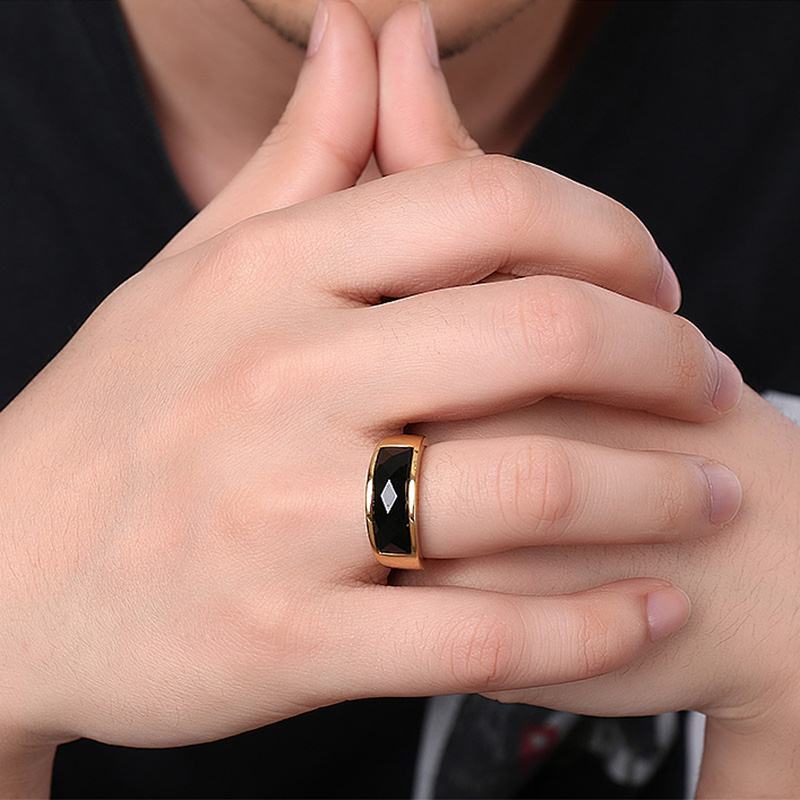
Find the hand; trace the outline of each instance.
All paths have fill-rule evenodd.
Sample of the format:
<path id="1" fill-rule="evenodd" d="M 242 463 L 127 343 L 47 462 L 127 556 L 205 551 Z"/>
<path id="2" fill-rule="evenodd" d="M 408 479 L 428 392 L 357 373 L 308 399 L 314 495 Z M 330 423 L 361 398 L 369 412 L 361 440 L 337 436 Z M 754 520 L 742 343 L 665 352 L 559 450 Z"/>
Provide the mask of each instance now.
<path id="1" fill-rule="evenodd" d="M 540 272 L 559 252 L 569 267 L 603 285 L 611 261 L 630 296 L 651 300 L 664 269 L 661 257 L 643 226 L 610 201 L 546 172 L 505 159 L 473 159 L 407 173 L 303 203 L 354 182 L 372 150 L 367 130 L 375 110 L 376 65 L 370 33 L 352 5 L 329 2 L 326 36 L 306 67 L 284 122 L 241 175 L 147 267 L 108 298 L 63 351 L 0 416 L 0 451 L 3 455 L 0 652 L 5 654 L 2 701 L 5 727 L 30 740 L 57 742 L 81 735 L 126 745 L 165 746 L 216 738 L 350 697 L 488 690 L 579 679 L 621 665 L 682 624 L 688 612 L 684 596 L 661 581 L 634 580 L 562 598 L 537 599 L 489 592 L 389 588 L 366 543 L 362 513 L 364 473 L 375 441 L 414 420 L 467 418 L 525 405 L 554 392 L 593 397 L 697 421 L 717 419 L 736 402 L 735 393 L 714 391 L 737 380 L 694 328 L 665 312 L 576 280 L 541 276 L 471 287 L 503 264 Z M 688 536 L 710 530 L 708 487 L 696 460 L 654 455 L 625 465 L 660 476 L 666 463 L 682 470 Z M 479 473 L 525 441 L 430 447 L 425 468 L 443 475 L 454 465 Z M 465 499 L 443 484 L 425 500 L 440 515 L 441 533 L 429 532 L 429 552 L 446 558 L 463 552 L 448 534 Z M 287 177 L 281 192 L 262 189 L 310 154 L 317 158 L 318 185 L 301 169 L 297 186 Z M 624 452 L 592 452 L 599 475 L 627 460 Z M 493 532 L 474 529 L 469 547 L 477 553 L 496 548 Z M 533 644 L 544 659 L 519 659 Z M 620 512 L 615 521 L 635 539 L 632 527 Z M 385 295 L 406 299 L 374 306 Z M 640 485 L 644 498 L 660 487 Z M 342 141 L 326 139 L 339 125 Z"/>
<path id="2" fill-rule="evenodd" d="M 483 151 L 464 126 L 451 100 L 446 80 L 439 64 L 435 34 L 426 5 L 412 3 L 401 7 L 383 26 L 378 41 L 380 99 L 375 152 L 382 174 L 393 174 L 443 162 L 476 158 L 483 155 Z M 549 205 L 554 202 L 558 205 L 560 191 L 572 191 L 578 185 L 537 166 L 537 173 L 544 181 L 540 191 L 528 198 L 531 223 L 542 213 L 557 227 L 549 230 L 541 228 L 534 234 L 549 252 L 549 272 L 595 283 L 602 274 L 602 285 L 617 292 L 638 298 L 674 313 L 680 305 L 680 287 L 673 271 L 661 254 L 661 278 L 632 296 L 630 288 L 633 276 L 627 272 L 627 265 L 636 264 L 641 257 L 632 253 L 605 251 L 604 260 L 593 272 L 586 273 L 570 251 L 558 251 L 555 241 L 548 247 L 550 232 L 565 226 L 570 227 L 571 251 L 579 249 L 582 259 L 592 259 L 595 231 L 582 231 L 567 218 L 560 218 Z M 627 208 L 597 192 L 581 187 L 583 200 L 589 207 L 601 204 L 607 233 L 615 233 L 617 243 L 626 249 L 629 244 L 635 249 L 646 245 L 639 237 L 642 225 Z M 499 264 L 491 280 L 528 275 L 530 266 L 511 262 Z M 495 181 L 480 188 L 503 199 L 503 182 Z"/>
<path id="3" fill-rule="evenodd" d="M 552 545 L 571 544 L 571 531 L 594 513 L 596 530 L 608 530 L 603 511 L 586 508 L 582 461 L 571 462 L 563 472 L 573 477 L 550 489 L 560 500 L 559 515 L 537 516 L 540 484 L 527 478 L 544 472 L 554 437 L 566 437 L 605 446 L 643 451 L 667 449 L 702 454 L 730 465 L 742 480 L 746 500 L 741 513 L 716 537 L 650 546 L 539 547 L 476 559 L 432 563 L 423 574 L 403 576 L 403 582 L 458 586 L 547 596 L 640 574 L 656 575 L 683 587 L 692 599 L 692 619 L 683 631 L 617 672 L 586 682 L 498 695 L 503 699 L 599 715 L 636 715 L 691 707 L 709 714 L 707 753 L 700 786 L 700 796 L 796 796 L 800 785 L 796 755 L 796 731 L 800 710 L 800 621 L 796 612 L 800 604 L 800 550 L 796 547 L 800 514 L 800 430 L 749 390 L 739 408 L 724 419 L 705 427 L 568 401 L 548 400 L 533 408 L 511 412 L 480 421 L 421 427 L 432 441 L 462 439 L 465 449 L 473 437 L 530 436 L 529 464 L 519 463 L 516 482 L 508 481 L 509 491 L 493 493 L 492 479 L 484 484 L 489 504 L 507 502 L 514 535 L 508 539 L 509 547 L 526 537 Z M 665 480 L 661 498 L 640 506 L 641 530 L 649 529 L 655 516 L 666 531 L 683 520 L 673 503 L 681 489 L 670 490 Z M 487 499 L 475 493 L 473 502 L 463 509 L 464 515 L 479 514 Z"/>
<path id="4" fill-rule="evenodd" d="M 624 668 L 601 678 L 554 687 L 495 693 L 498 698 L 602 715 L 642 714 L 693 707 L 710 714 L 700 796 L 797 796 L 800 791 L 797 754 L 798 684 L 797 575 L 800 571 L 796 543 L 800 498 L 798 476 L 799 431 L 749 391 L 741 407 L 723 421 L 700 427 L 639 414 L 556 400 L 478 421 L 414 426 L 435 441 L 462 439 L 465 452 L 477 442 L 527 439 L 527 445 L 489 470 L 424 470 L 425 490 L 442 480 L 468 498 L 452 534 L 464 540 L 466 556 L 472 528 L 492 529 L 510 550 L 498 556 L 430 562 L 425 572 L 396 574 L 395 581 L 402 584 L 449 585 L 549 596 L 639 574 L 656 574 L 686 588 L 694 602 L 693 620 L 684 631 Z M 628 472 L 609 472 L 601 483 L 586 476 L 585 454 L 569 443 L 576 438 L 596 445 L 625 448 L 632 459 L 641 451 L 676 450 L 713 457 L 733 466 L 745 482 L 747 502 L 744 512 L 719 537 L 646 546 L 573 546 L 589 528 L 620 540 L 624 538 L 603 497 L 605 487 L 629 480 Z M 379 50 L 382 99 L 377 151 L 384 171 L 392 172 L 479 153 L 449 102 L 444 79 L 408 46 L 414 10 L 408 6 L 391 19 L 382 32 Z M 664 539 L 685 526 L 679 470 L 672 489 L 669 475 L 648 482 L 664 492 L 644 503 L 631 496 L 628 504 L 639 509 L 638 533 L 656 529 Z M 422 530 L 442 528 L 433 505 L 421 515 Z M 523 550 L 513 548 L 534 542 L 549 545 Z"/>

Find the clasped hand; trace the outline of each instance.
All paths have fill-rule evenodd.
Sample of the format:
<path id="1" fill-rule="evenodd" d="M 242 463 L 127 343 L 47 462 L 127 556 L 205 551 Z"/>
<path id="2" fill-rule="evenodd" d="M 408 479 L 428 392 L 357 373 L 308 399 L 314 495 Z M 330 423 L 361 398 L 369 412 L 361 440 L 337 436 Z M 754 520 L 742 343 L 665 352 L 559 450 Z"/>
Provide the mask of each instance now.
<path id="1" fill-rule="evenodd" d="M 741 681 L 685 678 L 709 626 L 730 630 L 723 654 L 734 665 L 748 622 L 723 595 L 714 603 L 696 576 L 753 554 L 745 545 L 772 530 L 750 499 L 775 435 L 785 455 L 795 433 L 748 394 L 742 410 L 739 372 L 692 324 L 674 314 L 680 296 L 674 274 L 643 224 L 619 203 L 546 170 L 479 151 L 458 121 L 417 5 L 403 7 L 386 23 L 377 44 L 354 6 L 329 0 L 319 49 L 306 61 L 284 118 L 243 171 L 154 260 L 103 303 L 58 356 L 1 415 L 3 558 L 0 563 L 3 740 L 9 747 L 49 747 L 80 735 L 133 746 L 169 746 L 218 738 L 351 697 L 483 692 L 601 713 L 642 713 L 692 704 L 709 712 L 747 694 Z M 411 586 L 398 586 L 372 558 L 362 519 L 364 478 L 374 442 L 409 425 L 425 426 L 431 437 L 421 476 L 420 532 L 429 567 Z M 755 584 L 796 563 L 793 550 L 783 559 L 749 559 Z M 725 463 L 746 477 L 746 514 L 719 536 L 740 508 L 741 484 Z M 374 152 L 384 178 L 355 186 Z M 730 433 L 742 429 L 755 449 L 749 463 Z M 624 673 L 653 691 L 619 692 Z M 792 617 L 793 595 L 771 605 Z M 698 618 L 675 638 L 691 611 L 688 597 Z M 772 523 L 785 513 L 772 498 Z M 598 403 L 629 411 L 596 411 Z"/>

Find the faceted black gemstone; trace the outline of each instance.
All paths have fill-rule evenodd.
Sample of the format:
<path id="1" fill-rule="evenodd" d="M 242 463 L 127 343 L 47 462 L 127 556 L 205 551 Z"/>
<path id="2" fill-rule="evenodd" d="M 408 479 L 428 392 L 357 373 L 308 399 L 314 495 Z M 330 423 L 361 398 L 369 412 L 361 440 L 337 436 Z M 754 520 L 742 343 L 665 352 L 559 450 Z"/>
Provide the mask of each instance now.
<path id="1" fill-rule="evenodd" d="M 412 555 L 412 545 L 408 519 L 407 488 L 414 451 L 412 447 L 387 446 L 380 449 L 377 457 L 373 474 L 373 488 L 372 511 L 375 541 L 378 551 L 385 554 Z"/>

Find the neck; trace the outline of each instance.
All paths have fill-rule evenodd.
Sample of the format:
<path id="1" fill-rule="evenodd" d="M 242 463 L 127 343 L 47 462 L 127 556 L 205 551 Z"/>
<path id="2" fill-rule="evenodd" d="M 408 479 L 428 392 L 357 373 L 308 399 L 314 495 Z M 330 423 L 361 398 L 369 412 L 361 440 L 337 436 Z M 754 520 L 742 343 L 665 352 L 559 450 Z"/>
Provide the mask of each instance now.
<path id="1" fill-rule="evenodd" d="M 238 0 L 187 0 L 177 3 L 154 0 L 121 0 L 167 151 L 178 178 L 191 201 L 200 208 L 212 199 L 246 162 L 279 119 L 291 95 L 304 55 L 296 46 L 289 44 Z M 488 151 L 512 153 L 538 121 L 571 65 L 570 51 L 576 49 L 574 31 L 588 29 L 585 20 L 590 4 L 568 0 L 530 3 L 516 18 L 459 55 L 445 61 L 444 67 L 456 105 L 473 137 Z"/>

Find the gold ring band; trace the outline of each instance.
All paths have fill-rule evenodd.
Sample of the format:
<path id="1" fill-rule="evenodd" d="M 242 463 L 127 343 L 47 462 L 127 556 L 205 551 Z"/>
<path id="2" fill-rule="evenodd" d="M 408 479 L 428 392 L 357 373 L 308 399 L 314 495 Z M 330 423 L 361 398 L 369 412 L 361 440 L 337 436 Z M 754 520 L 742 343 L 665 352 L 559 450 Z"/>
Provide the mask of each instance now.
<path id="1" fill-rule="evenodd" d="M 366 489 L 366 521 L 369 540 L 377 561 L 384 566 L 396 569 L 422 569 L 417 520 L 417 513 L 419 490 L 419 472 L 425 437 L 416 435 L 397 435 L 382 439 L 375 448 L 369 467 Z"/>

